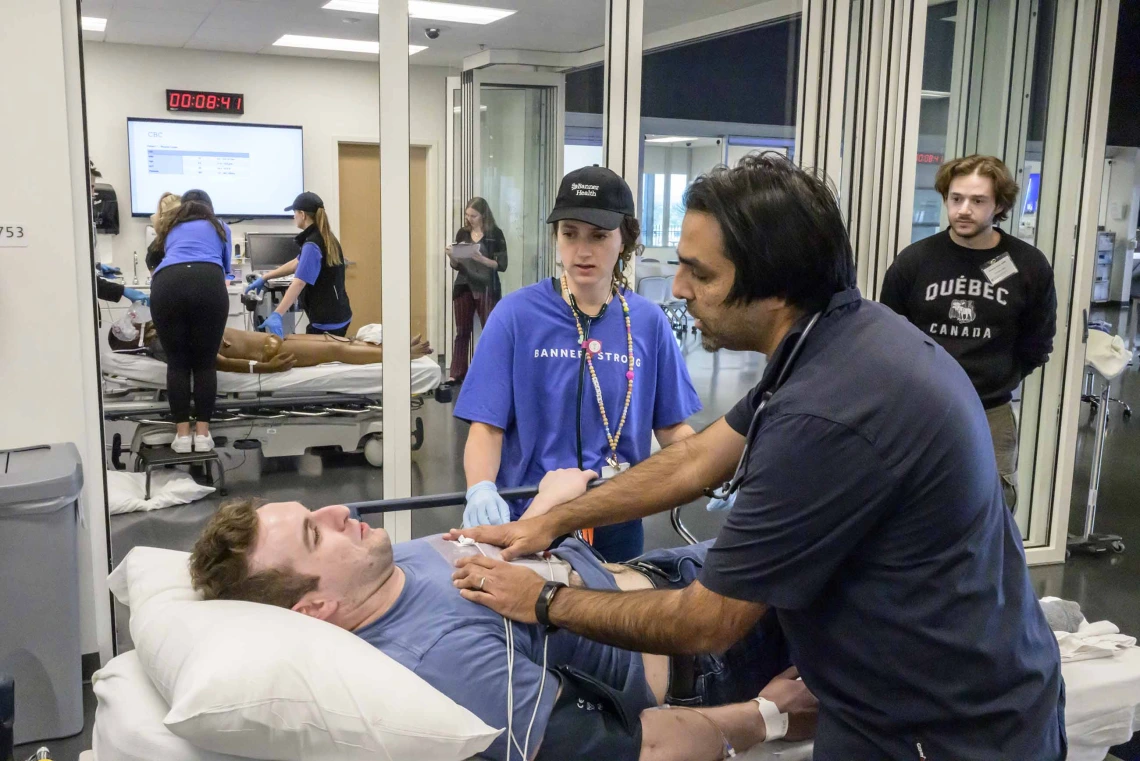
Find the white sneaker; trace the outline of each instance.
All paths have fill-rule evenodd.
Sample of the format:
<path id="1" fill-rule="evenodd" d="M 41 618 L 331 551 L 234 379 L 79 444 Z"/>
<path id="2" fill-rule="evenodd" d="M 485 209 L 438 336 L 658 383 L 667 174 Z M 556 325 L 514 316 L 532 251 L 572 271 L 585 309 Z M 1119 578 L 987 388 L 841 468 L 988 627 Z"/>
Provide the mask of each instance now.
<path id="1" fill-rule="evenodd" d="M 192 450 L 192 437 L 188 435 L 186 436 L 176 436 L 170 446 L 174 452 L 182 454 L 190 453 Z"/>
<path id="2" fill-rule="evenodd" d="M 208 433 L 205 435 L 195 435 L 193 440 L 194 452 L 206 452 L 214 450 L 215 445 L 211 435 Z"/>

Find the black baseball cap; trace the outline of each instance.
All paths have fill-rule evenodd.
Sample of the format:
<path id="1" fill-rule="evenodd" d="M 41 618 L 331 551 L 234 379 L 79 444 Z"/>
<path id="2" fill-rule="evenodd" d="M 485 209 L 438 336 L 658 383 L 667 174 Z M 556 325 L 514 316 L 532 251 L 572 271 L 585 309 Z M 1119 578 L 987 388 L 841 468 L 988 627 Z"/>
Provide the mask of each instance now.
<path id="1" fill-rule="evenodd" d="M 315 193 L 306 191 L 297 196 L 292 204 L 283 210 L 290 211 L 298 210 L 313 214 L 319 209 L 324 207 L 324 201 Z"/>
<path id="2" fill-rule="evenodd" d="M 619 227 L 626 216 L 634 216 L 636 212 L 632 191 L 623 179 L 610 169 L 596 165 L 579 169 L 569 173 L 563 178 L 554 207 L 546 223 L 554 223 L 560 220 L 573 220 L 585 222 L 605 230 L 613 230 Z"/>

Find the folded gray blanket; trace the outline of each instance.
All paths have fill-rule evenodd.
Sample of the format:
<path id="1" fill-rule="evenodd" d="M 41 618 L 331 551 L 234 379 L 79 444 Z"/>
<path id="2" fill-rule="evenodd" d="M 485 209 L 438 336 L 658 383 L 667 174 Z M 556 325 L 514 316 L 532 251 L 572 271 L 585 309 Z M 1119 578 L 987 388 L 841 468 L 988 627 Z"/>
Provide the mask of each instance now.
<path id="1" fill-rule="evenodd" d="M 1079 605 L 1076 601 L 1058 600 L 1040 601 L 1041 606 L 1052 631 L 1074 633 L 1078 631 L 1080 624 L 1084 619 Z"/>

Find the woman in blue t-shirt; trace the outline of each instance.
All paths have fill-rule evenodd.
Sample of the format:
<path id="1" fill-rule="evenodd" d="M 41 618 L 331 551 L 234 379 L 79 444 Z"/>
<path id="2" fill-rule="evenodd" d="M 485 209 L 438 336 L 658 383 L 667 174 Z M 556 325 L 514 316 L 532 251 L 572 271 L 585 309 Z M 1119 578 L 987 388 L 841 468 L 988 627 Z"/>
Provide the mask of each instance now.
<path id="1" fill-rule="evenodd" d="M 171 447 L 175 452 L 210 451 L 215 447 L 209 429 L 217 392 L 216 358 L 230 309 L 226 281 L 231 276 L 232 235 L 228 226 L 216 217 L 210 197 L 202 190 L 190 190 L 183 194 L 180 205 L 169 220 L 158 227 L 148 260 L 156 261 L 151 290 L 151 311 L 159 339 L 167 354 L 167 388 L 170 407 L 176 426 L 176 435 Z M 196 413 L 195 434 L 191 439 L 190 426 L 192 396 Z"/>
<path id="2" fill-rule="evenodd" d="M 701 407 L 668 321 L 659 307 L 630 291 L 622 271 L 638 249 L 640 231 L 629 186 L 616 174 L 602 167 L 585 167 L 564 177 L 549 223 L 553 225 L 564 274 L 518 290 L 502 300 L 488 318 L 454 413 L 471 424 L 463 460 L 468 487 L 464 526 L 503 523 L 521 517 L 526 504 L 508 505 L 497 492 L 501 488 L 536 485 L 549 470 L 576 466 L 608 477 L 649 457 L 652 434 L 663 447 L 694 433 L 684 421 Z M 644 535 L 640 520 L 595 529 L 592 543 L 608 561 L 618 562 L 641 554 Z"/>
<path id="3" fill-rule="evenodd" d="M 344 338 L 352 321 L 352 312 L 345 284 L 346 269 L 340 242 L 332 231 L 323 201 L 315 192 L 302 192 L 285 211 L 293 211 L 295 225 L 303 231 L 294 239 L 300 248 L 300 255 L 294 260 L 256 279 L 246 288 L 246 292 L 262 290 L 268 280 L 294 274 L 294 279 L 274 311 L 260 328 L 284 338 L 282 319 L 304 291 L 306 296 L 306 313 L 309 319 L 307 334 L 330 334 Z"/>

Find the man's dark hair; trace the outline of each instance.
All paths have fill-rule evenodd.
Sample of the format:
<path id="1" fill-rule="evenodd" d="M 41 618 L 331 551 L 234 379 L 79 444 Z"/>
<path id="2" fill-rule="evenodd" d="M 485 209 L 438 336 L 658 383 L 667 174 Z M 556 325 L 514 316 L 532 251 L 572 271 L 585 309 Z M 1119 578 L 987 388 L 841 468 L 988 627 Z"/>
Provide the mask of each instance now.
<path id="1" fill-rule="evenodd" d="M 836 293 L 855 286 L 856 272 L 852 249 L 836 198 L 826 179 L 810 170 L 802 169 L 777 152 L 746 155 L 733 169 L 722 165 L 696 179 L 684 195 L 686 211 L 707 213 L 717 220 L 724 239 L 725 253 L 735 266 L 735 280 L 728 296 L 728 303 L 746 303 L 777 296 L 806 311 L 822 310 Z"/>

